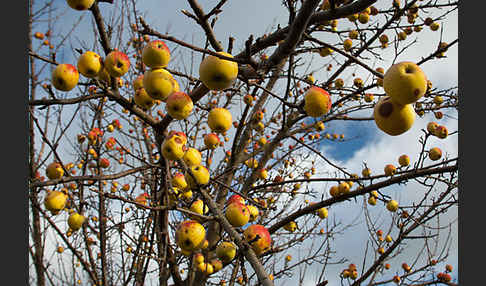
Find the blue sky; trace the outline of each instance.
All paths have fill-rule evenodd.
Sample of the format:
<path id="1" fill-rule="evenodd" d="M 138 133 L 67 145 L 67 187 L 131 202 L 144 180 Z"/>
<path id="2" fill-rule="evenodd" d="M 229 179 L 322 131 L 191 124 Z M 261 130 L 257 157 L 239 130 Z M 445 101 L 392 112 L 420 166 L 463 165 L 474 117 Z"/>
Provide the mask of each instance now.
<path id="1" fill-rule="evenodd" d="M 360 173 L 362 162 L 366 161 L 377 172 L 381 171 L 384 163 L 393 162 L 404 152 L 408 152 L 412 155 L 417 146 L 417 136 L 431 117 L 427 117 L 423 119 L 417 118 L 416 124 L 408 134 L 392 138 L 386 136 L 376 128 L 373 121 L 365 122 L 338 121 L 326 125 L 326 132 L 344 134 L 347 140 L 341 142 L 325 141 L 319 146 L 323 154 L 344 165 L 353 172 Z M 226 49 L 229 35 L 235 37 L 234 53 L 240 52 L 250 33 L 258 37 L 269 31 L 272 26 L 278 24 L 286 27 L 287 15 L 281 5 L 281 0 L 248 0 L 246 1 L 229 1 L 223 7 L 224 11 L 219 17 L 215 27 L 216 36 Z M 202 29 L 180 12 L 181 8 L 192 11 L 187 1 L 165 1 L 145 0 L 140 7 L 141 12 L 146 11 L 147 15 L 144 19 L 153 28 L 163 33 L 167 31 L 177 38 L 203 47 L 204 34 Z M 83 16 L 81 23 L 73 32 L 74 37 L 66 43 L 57 56 L 58 62 L 77 63 L 71 47 L 79 48 L 81 43 L 92 44 L 91 19 L 89 14 L 72 10 L 62 1 L 57 1 L 58 13 L 63 15 L 53 24 L 65 34 L 70 30 L 73 23 Z M 436 87 L 449 87 L 458 85 L 457 62 L 457 45 L 447 52 L 448 58 L 423 64 L 422 68 Z M 441 35 L 424 29 L 419 39 L 417 48 L 412 48 L 397 59 L 404 60 L 418 61 L 423 54 L 434 51 Z M 449 42 L 457 38 L 457 12 L 450 14 L 450 21 L 443 23 L 444 29 L 443 41 Z M 314 56 L 309 70 L 319 70 L 313 74 L 320 83 L 327 79 L 328 72 L 319 68 L 327 63 L 326 59 Z M 457 135 L 445 141 L 436 140 L 432 142 L 452 154 L 457 154 Z M 173 67 L 187 60 L 188 49 L 178 48 L 182 53 L 176 53 L 172 62 Z M 360 67 L 343 73 L 343 78 L 349 77 L 352 72 L 363 75 L 363 79 L 368 77 Z M 114 7 L 106 3 L 101 3 L 100 7 L 103 15 L 108 16 Z M 219 1 L 198 1 L 206 12 Z M 450 126 L 449 131 L 457 130 L 457 120 L 443 119 Z M 359 235 L 342 242 L 345 249 L 346 244 L 356 245 Z M 389 67 L 391 60 L 373 63 L 376 66 Z M 349 212 L 349 203 L 335 209 L 340 209 L 341 214 Z M 391 49 L 384 52 L 384 57 L 389 59 L 392 55 Z M 337 27 L 345 27 L 348 22 L 342 19 Z M 347 252 L 345 255 L 359 259 L 359 255 Z M 175 46 L 171 43 L 167 43 L 171 51 Z M 38 53 L 42 54 L 46 51 L 43 47 Z M 398 191 L 390 191 L 395 195 L 399 195 Z M 406 194 L 401 194 L 401 198 L 406 199 Z M 73 96 L 74 92 L 62 96 Z M 457 262 L 457 249 L 454 254 Z M 415 33 L 408 39 L 413 40 Z M 197 68 L 193 75 L 197 77 Z M 372 114 L 363 114 L 364 117 Z M 120 1 L 115 1 L 119 6 Z M 49 77 L 47 72 L 45 78 Z M 457 119 L 457 114 L 453 114 Z"/>

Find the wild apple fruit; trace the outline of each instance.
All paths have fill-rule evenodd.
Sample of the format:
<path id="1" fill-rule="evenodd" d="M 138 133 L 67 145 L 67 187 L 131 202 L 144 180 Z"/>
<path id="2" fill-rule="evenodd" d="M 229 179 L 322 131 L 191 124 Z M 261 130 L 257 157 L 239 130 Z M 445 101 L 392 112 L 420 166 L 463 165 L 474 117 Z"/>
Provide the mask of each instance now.
<path id="1" fill-rule="evenodd" d="M 174 187 L 180 190 L 185 190 L 188 186 L 187 182 L 186 182 L 184 174 L 180 173 L 177 173 L 172 177 L 171 182 L 172 187 Z"/>
<path id="2" fill-rule="evenodd" d="M 139 89 L 139 88 L 143 88 L 143 81 L 144 75 L 142 74 L 138 76 L 133 80 L 132 84 L 134 92 L 135 91 Z"/>
<path id="3" fill-rule="evenodd" d="M 438 125 L 435 130 L 435 134 L 438 138 L 443 139 L 445 139 L 448 135 L 448 130 L 445 126 L 441 125 Z"/>
<path id="4" fill-rule="evenodd" d="M 194 220 L 188 220 L 179 224 L 179 225 L 176 231 L 175 238 L 177 245 L 182 249 L 191 252 L 200 249 L 205 240 L 206 232 L 203 226 L 198 222 Z"/>
<path id="5" fill-rule="evenodd" d="M 323 219 L 327 218 L 328 214 L 328 209 L 325 207 L 323 207 L 317 210 L 317 212 L 318 216 L 322 219 Z"/>
<path id="6" fill-rule="evenodd" d="M 442 156 L 442 152 L 440 148 L 436 147 L 429 149 L 429 158 L 433 161 L 439 160 Z"/>
<path id="7" fill-rule="evenodd" d="M 65 208 L 67 202 L 68 196 L 64 193 L 60 191 L 49 191 L 47 195 L 44 200 L 44 205 L 46 209 L 50 211 L 52 215 L 54 215 L 58 214 L 61 210 Z"/>
<path id="8" fill-rule="evenodd" d="M 183 145 L 184 147 L 183 141 L 180 137 L 174 136 L 168 138 L 163 142 L 162 147 L 162 155 L 168 160 L 178 160 L 182 158 L 184 154 Z"/>
<path id="9" fill-rule="evenodd" d="M 228 88 L 232 85 L 238 74 L 238 64 L 235 62 L 222 59 L 212 55 L 209 55 L 202 61 L 199 67 L 199 75 L 201 80 L 206 87 L 211 90 L 223 90 Z M 218 54 L 232 58 L 233 56 L 228 53 L 222 52 L 218 52 Z"/>
<path id="10" fill-rule="evenodd" d="M 391 164 L 386 164 L 384 168 L 384 172 L 386 176 L 391 176 L 395 174 L 396 172 L 396 168 L 395 166 Z"/>
<path id="11" fill-rule="evenodd" d="M 404 154 L 402 155 L 398 158 L 398 162 L 400 166 L 405 167 L 409 165 L 410 163 L 410 159 L 408 155 Z"/>
<path id="12" fill-rule="evenodd" d="M 272 242 L 270 235 L 267 228 L 262 225 L 257 224 L 253 224 L 246 228 L 243 234 L 245 239 L 250 245 L 255 252 L 257 256 L 258 256 L 269 250 Z"/>
<path id="13" fill-rule="evenodd" d="M 226 205 L 228 205 L 234 202 L 237 202 L 241 204 L 245 204 L 245 202 L 244 198 L 239 195 L 235 194 L 233 195 L 231 195 L 228 199 L 226 203 Z"/>
<path id="14" fill-rule="evenodd" d="M 64 174 L 64 170 L 59 162 L 54 162 L 50 164 L 49 164 L 46 169 L 46 176 L 51 180 L 60 179 Z"/>
<path id="15" fill-rule="evenodd" d="M 227 263 L 231 262 L 234 258 L 236 254 L 236 247 L 232 242 L 222 241 L 216 248 L 216 253 L 217 257 L 223 261 L 223 263 Z"/>
<path id="16" fill-rule="evenodd" d="M 73 9 L 80 11 L 84 10 L 88 10 L 93 4 L 96 1 L 94 0 L 67 0 L 67 4 Z"/>
<path id="17" fill-rule="evenodd" d="M 389 135 L 396 136 L 404 133 L 409 130 L 412 126 L 415 120 L 415 112 L 411 104 L 403 105 L 395 103 L 388 95 L 379 101 L 375 106 L 373 116 L 374 116 L 374 120 L 378 128 Z"/>
<path id="18" fill-rule="evenodd" d="M 71 214 L 68 219 L 68 224 L 71 230 L 76 231 L 81 228 L 85 220 L 85 217 L 82 215 L 76 212 L 75 212 Z"/>
<path id="19" fill-rule="evenodd" d="M 194 166 L 196 165 L 200 165 L 202 161 L 202 156 L 200 151 L 194 148 L 190 147 L 185 152 L 183 158 L 183 160 L 187 166 L 188 167 Z"/>
<path id="20" fill-rule="evenodd" d="M 343 43 L 343 47 L 345 51 L 350 51 L 352 47 L 353 42 L 352 41 L 352 40 L 348 38 L 349 39 L 345 39 Z"/>
<path id="21" fill-rule="evenodd" d="M 305 94 L 304 103 L 304 109 L 307 115 L 313 117 L 319 117 L 325 114 L 330 110 L 331 106 L 331 99 L 329 93 L 321 88 L 314 86 L 309 88 Z"/>
<path id="22" fill-rule="evenodd" d="M 222 269 L 223 265 L 221 260 L 217 258 L 215 258 L 210 261 L 210 265 L 212 265 L 215 273 L 216 272 L 217 272 Z"/>
<path id="23" fill-rule="evenodd" d="M 427 77 L 420 67 L 416 63 L 404 61 L 406 62 L 400 62 L 391 66 L 386 72 L 383 79 L 383 86 L 386 94 L 395 102 L 404 105 L 414 103 L 424 95 L 427 89 Z"/>
<path id="24" fill-rule="evenodd" d="M 258 208 L 253 205 L 247 205 L 247 207 L 250 213 L 250 217 L 249 222 L 254 222 L 257 218 L 259 214 L 259 212 Z"/>
<path id="25" fill-rule="evenodd" d="M 147 93 L 145 89 L 143 88 L 139 88 L 135 93 L 134 98 L 133 98 L 136 105 L 140 108 L 145 110 L 149 110 L 154 106 L 155 102 Z"/>
<path id="26" fill-rule="evenodd" d="M 294 232 L 297 228 L 297 225 L 295 221 L 290 221 L 292 222 L 287 223 L 283 228 L 288 231 L 290 232 Z"/>
<path id="27" fill-rule="evenodd" d="M 266 169 L 265 168 L 261 168 L 257 170 L 257 176 L 259 179 L 264 180 L 268 178 L 268 173 Z"/>
<path id="28" fill-rule="evenodd" d="M 162 68 L 157 69 L 147 70 L 144 74 L 143 81 L 143 85 L 149 96 L 153 98 L 159 100 L 164 101 L 174 92 L 179 91 L 179 86 L 177 82 L 169 72 Z"/>
<path id="29" fill-rule="evenodd" d="M 74 65 L 68 64 L 59 64 L 52 72 L 51 81 L 52 85 L 58 90 L 63 91 L 69 91 L 73 89 L 78 83 L 79 79 L 79 75 L 78 71 Z"/>
<path id="30" fill-rule="evenodd" d="M 190 96 L 183 92 L 174 92 L 166 98 L 166 109 L 168 114 L 175 119 L 182 120 L 188 117 L 191 113 L 193 109 L 193 102 Z"/>
<path id="31" fill-rule="evenodd" d="M 236 227 L 240 227 L 248 223 L 248 222 L 250 218 L 250 213 L 246 205 L 236 202 L 232 202 L 226 207 L 225 216 L 228 221 L 232 226 Z"/>
<path id="32" fill-rule="evenodd" d="M 103 61 L 100 56 L 96 53 L 91 51 L 87 51 L 81 55 L 78 59 L 77 64 L 77 68 L 79 72 L 80 73 L 84 76 L 88 78 L 95 78 L 102 69 L 103 67 Z"/>
<path id="33" fill-rule="evenodd" d="M 185 174 L 186 182 L 187 182 L 190 189 L 194 189 L 199 185 L 206 185 L 208 184 L 210 179 L 210 175 L 208 169 L 205 167 L 201 165 L 197 165 L 189 168 L 190 172 Z"/>
<path id="34" fill-rule="evenodd" d="M 325 57 L 333 53 L 333 49 L 326 47 L 319 49 L 319 53 L 321 57 Z"/>
<path id="35" fill-rule="evenodd" d="M 122 52 L 117 50 L 112 50 L 106 57 L 104 61 L 104 68 L 105 66 L 107 72 L 113 77 L 120 77 L 127 73 L 130 66 L 130 61 L 128 57 L 125 53 Z"/>
<path id="36" fill-rule="evenodd" d="M 143 48 L 142 53 L 142 62 L 149 67 L 153 69 L 159 68 L 163 68 L 167 66 L 170 60 L 171 55 L 169 50 L 166 44 L 161 40 L 155 40 L 150 42 Z"/>
<path id="37" fill-rule="evenodd" d="M 232 123 L 232 116 L 230 112 L 226 109 L 224 108 L 214 108 L 209 112 L 208 119 L 208 124 L 212 132 L 219 133 L 225 133 L 231 127 Z"/>
<path id="38" fill-rule="evenodd" d="M 204 142 L 205 146 L 209 149 L 216 149 L 221 143 L 221 141 L 216 133 L 209 133 L 204 136 Z"/>
<path id="39" fill-rule="evenodd" d="M 190 207 L 190 211 L 191 211 L 198 214 L 203 215 L 207 214 L 209 210 L 207 205 L 200 199 L 198 199 L 192 203 Z"/>
<path id="40" fill-rule="evenodd" d="M 398 206 L 399 206 L 398 202 L 394 200 L 390 200 L 386 205 L 386 208 L 391 212 L 396 212 L 398 210 Z"/>

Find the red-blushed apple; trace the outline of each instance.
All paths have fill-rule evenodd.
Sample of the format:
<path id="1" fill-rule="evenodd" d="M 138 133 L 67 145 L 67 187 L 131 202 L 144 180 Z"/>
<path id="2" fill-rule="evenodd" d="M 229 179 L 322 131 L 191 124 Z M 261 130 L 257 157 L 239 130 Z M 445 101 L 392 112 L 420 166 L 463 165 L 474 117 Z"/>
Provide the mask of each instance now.
<path id="1" fill-rule="evenodd" d="M 161 40 L 155 40 L 150 42 L 143 48 L 142 53 L 142 62 L 149 67 L 153 69 L 159 68 L 163 68 L 167 66 L 170 60 L 171 56 L 170 51 L 166 44 Z"/>
<path id="2" fill-rule="evenodd" d="M 272 241 L 268 230 L 265 226 L 257 224 L 253 224 L 245 229 L 243 234 L 245 239 L 250 245 L 255 252 L 257 256 L 261 255 L 270 249 Z"/>
<path id="3" fill-rule="evenodd" d="M 106 158 L 101 158 L 99 162 L 100 167 L 103 168 L 108 168 L 110 165 L 110 161 Z"/>
<path id="4" fill-rule="evenodd" d="M 200 198 L 192 203 L 190 207 L 190 211 L 202 215 L 206 215 L 209 211 L 208 207 Z"/>
<path id="5" fill-rule="evenodd" d="M 148 203 L 147 198 L 148 200 L 149 196 L 147 193 L 143 193 L 139 195 L 135 198 L 135 202 L 136 202 L 143 205 L 147 205 Z M 137 209 L 138 208 L 142 209 L 143 208 L 137 205 Z"/>
<path id="6" fill-rule="evenodd" d="M 63 91 L 69 91 L 73 89 L 78 83 L 79 79 L 79 75 L 78 71 L 74 65 L 68 64 L 60 64 L 52 71 L 51 78 L 51 82 L 54 87 L 58 90 Z"/>
<path id="7" fill-rule="evenodd" d="M 202 61 L 199 67 L 199 75 L 200 79 L 207 88 L 211 90 L 223 90 L 229 88 L 233 83 L 237 77 L 238 73 L 238 65 L 236 62 L 223 59 L 217 57 L 212 55 L 209 55 Z M 224 52 L 218 52 L 218 54 L 231 58 L 234 58 L 231 54 Z"/>
<path id="8" fill-rule="evenodd" d="M 247 207 L 250 213 L 250 217 L 249 222 L 254 222 L 257 218 L 259 216 L 259 212 L 258 208 L 253 205 L 247 205 Z"/>
<path id="9" fill-rule="evenodd" d="M 168 114 L 175 119 L 180 120 L 186 119 L 191 113 L 193 109 L 193 102 L 190 96 L 183 92 L 174 92 L 166 98 L 166 109 Z"/>
<path id="10" fill-rule="evenodd" d="M 445 126 L 441 125 L 438 125 L 435 130 L 435 134 L 438 138 L 443 139 L 445 139 L 448 135 L 448 130 Z"/>
<path id="11" fill-rule="evenodd" d="M 267 168 L 261 168 L 257 170 L 257 177 L 262 180 L 264 180 L 268 178 L 268 173 L 266 169 Z"/>
<path id="12" fill-rule="evenodd" d="M 373 115 L 376 124 L 379 129 L 391 136 L 396 136 L 404 133 L 409 130 L 412 126 L 415 120 L 415 112 L 411 104 L 401 105 L 394 102 L 390 97 L 386 96 L 378 101 L 378 102 L 375 106 Z"/>
<path id="13" fill-rule="evenodd" d="M 231 225 L 235 227 L 239 227 L 243 226 L 248 223 L 248 222 L 250 218 L 250 213 L 246 205 L 236 202 L 232 202 L 226 207 L 225 216 L 228 221 Z"/>
<path id="14" fill-rule="evenodd" d="M 172 187 L 174 187 L 180 190 L 185 190 L 188 186 L 187 182 L 186 182 L 184 174 L 180 173 L 177 173 L 172 177 L 171 182 Z"/>
<path id="15" fill-rule="evenodd" d="M 228 205 L 234 202 L 237 202 L 241 204 L 245 204 L 245 202 L 244 198 L 237 194 L 232 194 L 234 195 L 231 195 L 228 199 L 226 203 L 226 205 Z"/>
<path id="16" fill-rule="evenodd" d="M 395 166 L 391 164 L 386 164 L 384 168 L 384 172 L 386 176 L 391 176 L 395 174 L 396 172 L 396 168 Z"/>
<path id="17" fill-rule="evenodd" d="M 125 53 L 122 52 L 117 50 L 112 50 L 106 57 L 104 61 L 104 66 L 107 72 L 113 77 L 120 77 L 124 75 L 124 74 L 128 72 L 130 65 L 130 61 L 128 57 Z"/>
<path id="18" fill-rule="evenodd" d="M 410 163 L 410 159 L 408 155 L 404 154 L 402 155 L 398 158 L 398 162 L 400 166 L 405 167 L 409 165 Z"/>
<path id="19" fill-rule="evenodd" d="M 170 136 L 163 142 L 162 147 L 162 154 L 165 159 L 170 160 L 178 160 L 182 158 L 184 154 L 184 141 L 178 136 Z"/>
<path id="20" fill-rule="evenodd" d="M 178 228 L 177 228 L 175 236 L 176 244 L 182 249 L 189 252 L 192 252 L 201 248 L 201 247 L 204 242 L 206 234 L 206 231 L 202 225 L 198 222 L 194 220 L 188 220 L 179 224 Z"/>
<path id="21" fill-rule="evenodd" d="M 103 61 L 101 57 L 96 53 L 91 51 L 87 51 L 81 55 L 78 59 L 77 64 L 77 68 L 79 72 L 80 73 L 84 76 L 88 78 L 95 78 L 102 69 L 103 67 Z"/>
<path id="22" fill-rule="evenodd" d="M 208 119 L 208 125 L 210 128 L 212 132 L 219 133 L 224 133 L 229 130 L 232 124 L 232 116 L 230 112 L 226 109 L 224 108 L 214 108 L 209 112 Z"/>
<path id="23" fill-rule="evenodd" d="M 209 133 L 204 136 L 204 142 L 205 146 L 209 149 L 215 149 L 221 145 L 221 141 L 217 133 Z"/>
<path id="24" fill-rule="evenodd" d="M 329 93 L 321 88 L 314 86 L 309 88 L 305 94 L 304 99 L 304 110 L 308 116 L 315 117 L 319 117 L 327 113 L 331 108 L 331 99 Z"/>
<path id="25" fill-rule="evenodd" d="M 424 95 L 427 89 L 427 78 L 425 74 L 419 66 L 412 62 L 405 61 L 397 63 L 391 66 L 386 72 L 383 79 L 383 85 L 386 94 L 394 101 L 402 105 L 414 103 Z"/>

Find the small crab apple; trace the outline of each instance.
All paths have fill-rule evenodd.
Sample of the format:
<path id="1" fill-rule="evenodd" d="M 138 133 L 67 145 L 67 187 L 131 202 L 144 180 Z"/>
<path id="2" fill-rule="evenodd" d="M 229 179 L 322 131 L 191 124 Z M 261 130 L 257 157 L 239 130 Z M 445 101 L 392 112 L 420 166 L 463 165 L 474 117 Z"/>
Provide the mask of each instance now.
<path id="1" fill-rule="evenodd" d="M 232 124 L 232 116 L 230 112 L 225 108 L 214 108 L 209 112 L 208 117 L 208 124 L 212 132 L 220 133 L 224 133 L 229 130 Z"/>
<path id="2" fill-rule="evenodd" d="M 45 198 L 44 201 L 44 205 L 46 209 L 50 211 L 52 215 L 56 215 L 57 214 L 63 209 L 64 209 L 67 203 L 68 195 L 63 192 L 59 191 L 48 191 L 48 193 Z"/>
<path id="3" fill-rule="evenodd" d="M 319 117 L 325 114 L 330 111 L 331 105 L 331 99 L 329 93 L 321 88 L 314 86 L 309 88 L 305 94 L 304 101 L 304 109 L 307 115 L 313 117 Z"/>
<path id="4" fill-rule="evenodd" d="M 191 211 L 198 214 L 203 215 L 207 214 L 209 212 L 209 208 L 200 198 L 192 203 L 190 207 L 190 211 Z"/>
<path id="5" fill-rule="evenodd" d="M 384 172 L 386 176 L 391 176 L 395 174 L 396 172 L 396 168 L 395 166 L 391 164 L 386 164 L 384 168 Z"/>
<path id="6" fill-rule="evenodd" d="M 190 147 L 185 151 L 183 158 L 183 160 L 188 167 L 190 167 L 196 165 L 200 165 L 202 161 L 202 156 L 200 151 L 194 148 Z"/>
<path id="7" fill-rule="evenodd" d="M 149 96 L 153 98 L 153 99 L 157 99 L 165 102 L 168 97 L 174 92 L 180 91 L 179 85 L 170 72 L 162 68 L 148 70 L 144 73 L 143 80 L 143 85 Z"/>
<path id="8" fill-rule="evenodd" d="M 179 224 L 175 235 L 175 239 L 178 246 L 183 250 L 191 252 L 200 249 L 205 240 L 206 232 L 203 226 L 198 222 L 194 220 L 188 220 Z"/>
<path id="9" fill-rule="evenodd" d="M 224 263 L 228 263 L 232 261 L 236 255 L 236 247 L 232 242 L 224 241 L 223 240 L 216 248 L 216 254 L 219 259 Z"/>
<path id="10" fill-rule="evenodd" d="M 247 205 L 247 207 L 250 213 L 250 217 L 249 222 L 252 222 L 256 220 L 259 215 L 259 211 L 258 208 L 253 205 Z"/>
<path id="11" fill-rule="evenodd" d="M 250 218 L 250 213 L 246 205 L 236 202 L 232 202 L 226 207 L 225 216 L 228 221 L 231 225 L 235 227 L 239 227 L 243 226 L 248 223 L 248 222 Z"/>
<path id="12" fill-rule="evenodd" d="M 261 168 L 257 170 L 257 175 L 259 179 L 264 180 L 268 178 L 268 173 L 266 169 L 267 168 Z"/>
<path id="13" fill-rule="evenodd" d="M 404 133 L 409 130 L 412 126 L 415 120 L 415 112 L 411 104 L 402 105 L 395 103 L 388 95 L 379 101 L 375 106 L 373 116 L 374 116 L 374 120 L 378 128 L 389 135 L 396 136 Z"/>
<path id="14" fill-rule="evenodd" d="M 50 164 L 49 164 L 46 169 L 46 176 L 51 180 L 60 179 L 64 174 L 64 170 L 59 162 L 54 162 Z"/>
<path id="15" fill-rule="evenodd" d="M 438 138 L 443 139 L 445 139 L 448 135 L 448 130 L 445 126 L 441 125 L 438 125 L 435 130 L 435 134 Z"/>
<path id="16" fill-rule="evenodd" d="M 145 89 L 143 88 L 139 88 L 135 93 L 133 99 L 136 105 L 140 108 L 145 110 L 149 110 L 154 106 L 155 102 L 147 93 Z"/>
<path id="17" fill-rule="evenodd" d="M 429 122 L 426 127 L 427 131 L 431 134 L 435 134 L 436 130 L 436 129 L 439 125 L 438 123 L 434 122 Z"/>
<path id="18" fill-rule="evenodd" d="M 106 57 L 104 61 L 104 68 L 105 66 L 107 72 L 113 77 L 120 77 L 127 73 L 130 66 L 130 61 L 127 55 L 126 54 L 122 52 L 117 50 L 112 50 Z"/>
<path id="19" fill-rule="evenodd" d="M 185 175 L 186 181 L 187 182 L 190 189 L 195 189 L 197 185 L 206 185 L 208 184 L 210 179 L 210 175 L 208 169 L 205 167 L 201 165 L 197 165 L 190 167 L 188 171 Z"/>
<path id="20" fill-rule="evenodd" d="M 387 95 L 393 99 L 396 102 L 402 105 L 414 103 L 424 95 L 427 89 L 427 77 L 421 68 L 416 63 L 404 61 L 406 62 L 400 62 L 391 66 L 386 72 L 383 79 L 384 89 Z"/>
<path id="21" fill-rule="evenodd" d="M 317 210 L 317 212 L 318 216 L 322 219 L 323 219 L 327 218 L 328 214 L 328 209 L 325 207 L 323 207 Z"/>
<path id="22" fill-rule="evenodd" d="M 398 162 L 400 166 L 405 167 L 409 165 L 410 163 L 410 159 L 408 155 L 404 154 L 402 155 L 398 158 Z"/>
<path id="23" fill-rule="evenodd" d="M 106 158 L 101 158 L 99 162 L 100 167 L 103 168 L 108 168 L 110 164 L 110 161 Z"/>
<path id="24" fill-rule="evenodd" d="M 284 229 L 290 232 L 294 232 L 297 228 L 297 225 L 295 221 L 291 221 L 282 227 L 284 228 Z"/>
<path id="25" fill-rule="evenodd" d="M 434 147 L 429 150 L 429 158 L 434 161 L 438 160 L 442 157 L 442 153 L 441 149 L 437 147 Z"/>
<path id="26" fill-rule="evenodd" d="M 71 214 L 68 219 L 68 224 L 71 230 L 76 231 L 80 229 L 85 221 L 86 217 L 76 212 L 75 212 Z"/>
<path id="27" fill-rule="evenodd" d="M 255 252 L 257 256 L 258 256 L 269 250 L 272 242 L 269 231 L 265 226 L 257 224 L 253 224 L 244 230 L 243 235 L 245 239 L 250 245 Z"/>
<path id="28" fill-rule="evenodd" d="M 238 73 L 238 65 L 236 62 L 227 60 L 211 55 L 209 55 L 202 61 L 199 67 L 199 75 L 201 80 L 206 87 L 211 90 L 223 90 L 229 88 L 233 83 L 237 77 Z M 218 52 L 218 54 L 228 57 L 233 58 L 231 54 L 224 52 Z"/>
<path id="29" fill-rule="evenodd" d="M 183 145 L 184 147 L 183 141 L 180 137 L 176 136 L 172 136 L 166 139 L 165 139 L 162 145 L 162 156 L 168 160 L 178 160 L 182 158 L 184 154 Z"/>
<path id="30" fill-rule="evenodd" d="M 191 113 L 193 109 L 193 102 L 190 96 L 183 92 L 174 92 L 168 96 L 166 100 L 166 104 L 165 108 L 166 108 L 168 114 L 175 119 L 180 120 L 186 119 Z"/>
<path id="31" fill-rule="evenodd" d="M 73 9 L 80 11 L 87 10 L 92 6 L 95 1 L 96 0 L 67 0 L 67 4 Z"/>
<path id="32" fill-rule="evenodd" d="M 205 146 L 209 149 L 215 149 L 219 146 L 221 145 L 221 141 L 217 133 L 209 133 L 204 136 L 204 142 Z"/>
<path id="33" fill-rule="evenodd" d="M 352 40 L 348 38 L 349 39 L 345 39 L 343 43 L 343 47 L 345 51 L 350 51 L 352 47 L 353 42 L 352 41 Z"/>
<path id="34" fill-rule="evenodd" d="M 102 70 L 103 66 L 103 62 L 101 58 L 97 53 L 91 51 L 87 51 L 81 55 L 78 59 L 77 64 L 77 68 L 79 72 L 80 73 L 84 76 L 88 78 L 95 78 L 100 71 Z"/>
<path id="35" fill-rule="evenodd" d="M 333 53 L 333 49 L 332 49 L 328 47 L 324 47 L 324 48 L 319 49 L 319 54 L 321 57 L 325 57 Z"/>
<path id="36" fill-rule="evenodd" d="M 153 69 L 159 68 L 163 68 L 167 66 L 170 60 L 171 56 L 170 52 L 166 44 L 161 40 L 155 40 L 150 42 L 143 48 L 142 53 L 142 62 L 147 66 Z"/>
<path id="37" fill-rule="evenodd" d="M 63 91 L 69 91 L 73 89 L 78 83 L 79 79 L 79 73 L 75 66 L 68 64 L 60 64 L 52 71 L 51 78 L 51 82 L 54 87 L 58 90 Z"/>
<path id="38" fill-rule="evenodd" d="M 188 187 L 184 174 L 180 173 L 177 173 L 172 177 L 171 182 L 172 187 L 174 187 L 180 190 L 184 190 Z"/>
<path id="39" fill-rule="evenodd" d="M 397 211 L 399 206 L 398 202 L 394 200 L 391 200 L 386 204 L 386 208 L 391 212 L 395 212 Z"/>

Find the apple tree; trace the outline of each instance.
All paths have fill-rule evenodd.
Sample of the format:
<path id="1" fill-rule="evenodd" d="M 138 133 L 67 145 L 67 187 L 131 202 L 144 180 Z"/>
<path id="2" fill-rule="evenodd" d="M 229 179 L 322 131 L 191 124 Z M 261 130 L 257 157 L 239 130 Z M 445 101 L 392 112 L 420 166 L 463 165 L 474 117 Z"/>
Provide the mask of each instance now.
<path id="1" fill-rule="evenodd" d="M 30 0 L 29 5 L 29 144 L 29 283 L 36 285 L 325 285 L 457 285 L 457 213 L 458 197 L 457 110 L 458 104 L 457 81 L 436 79 L 440 71 L 458 69 L 448 54 L 453 55 L 459 39 L 453 34 L 459 1 L 340 0 L 226 1 L 44 0 Z M 171 14 L 192 29 L 182 31 L 159 20 Z M 247 23 L 233 23 L 231 17 L 246 5 L 255 12 L 245 15 Z M 270 24 L 255 14 L 260 13 L 278 19 Z M 226 33 L 239 24 L 241 29 L 234 33 Z M 197 34 L 191 42 L 185 37 Z"/>

